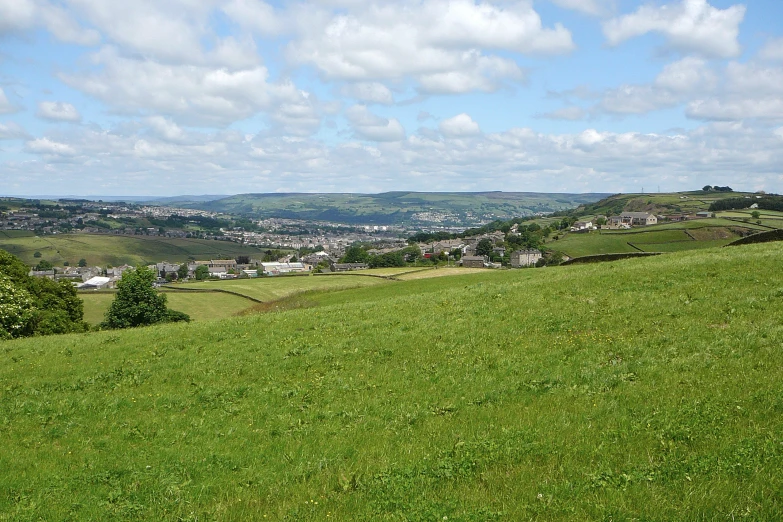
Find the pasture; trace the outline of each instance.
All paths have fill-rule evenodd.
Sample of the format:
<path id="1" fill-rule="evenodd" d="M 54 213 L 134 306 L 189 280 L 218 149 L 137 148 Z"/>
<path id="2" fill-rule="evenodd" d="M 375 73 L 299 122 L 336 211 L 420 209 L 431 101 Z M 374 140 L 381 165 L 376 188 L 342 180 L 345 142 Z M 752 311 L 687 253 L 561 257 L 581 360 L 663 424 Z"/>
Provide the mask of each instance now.
<path id="1" fill-rule="evenodd" d="M 261 249 L 227 241 L 136 236 L 122 236 L 91 234 L 63 234 L 38 237 L 34 236 L 8 237 L 0 234 L 0 248 L 11 253 L 30 265 L 35 265 L 39 260 L 33 256 L 36 251 L 41 252 L 42 258 L 59 267 L 66 261 L 75 266 L 83 257 L 90 266 L 119 266 L 124 264 L 135 265 L 166 261 L 180 263 L 192 258 L 197 259 L 209 259 L 234 258 L 239 255 L 258 256 L 262 254 Z"/>
<path id="2" fill-rule="evenodd" d="M 783 305 L 783 244 L 772 243 L 725 249 L 711 249 L 592 265 L 481 273 L 403 282 L 383 282 L 373 286 L 310 295 L 313 306 L 219 321 L 0 342 L 0 470 L 0 520 L 473 520 L 783 520 Z"/>

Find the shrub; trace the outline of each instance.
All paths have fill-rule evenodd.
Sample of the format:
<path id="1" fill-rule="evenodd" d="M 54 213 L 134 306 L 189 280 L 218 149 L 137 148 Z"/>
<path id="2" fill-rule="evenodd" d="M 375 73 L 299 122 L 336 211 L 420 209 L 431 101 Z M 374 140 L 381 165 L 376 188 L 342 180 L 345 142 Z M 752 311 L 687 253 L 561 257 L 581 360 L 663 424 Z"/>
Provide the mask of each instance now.
<path id="1" fill-rule="evenodd" d="M 16 285 L 8 276 L 0 275 L 0 339 L 7 339 L 22 336 L 27 325 L 33 313 L 33 303 L 31 297 L 27 291 Z"/>

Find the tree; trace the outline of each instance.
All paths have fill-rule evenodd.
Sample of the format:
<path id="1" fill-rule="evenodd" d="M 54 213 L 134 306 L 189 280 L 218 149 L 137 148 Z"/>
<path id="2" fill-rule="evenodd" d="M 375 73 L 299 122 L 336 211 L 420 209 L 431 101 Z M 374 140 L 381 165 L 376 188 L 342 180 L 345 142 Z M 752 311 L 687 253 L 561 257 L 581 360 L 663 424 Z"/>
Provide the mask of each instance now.
<path id="1" fill-rule="evenodd" d="M 23 327 L 14 329 L 13 337 L 27 336 L 55 334 L 86 331 L 89 327 L 83 320 L 83 303 L 72 285 L 66 281 L 58 282 L 45 278 L 28 277 L 28 268 L 20 259 L 0 249 L 0 278 L 4 277 L 14 286 L 13 295 L 22 295 L 29 299 L 30 305 L 24 307 L 25 312 L 22 316 L 24 323 Z M 8 283 L 3 285 L 2 298 L 13 299 L 7 294 Z M 9 303 L 10 308 L 15 309 Z M 0 321 L 5 321 L 4 317 Z"/>
<path id="2" fill-rule="evenodd" d="M 179 280 L 185 280 L 188 278 L 189 272 L 188 267 L 186 263 L 182 263 L 184 264 L 181 264 L 177 271 L 177 275 Z"/>
<path id="3" fill-rule="evenodd" d="M 349 247 L 346 253 L 340 261 L 342 263 L 367 263 L 369 260 L 369 256 L 365 250 L 357 245 Z"/>
<path id="4" fill-rule="evenodd" d="M 81 267 L 85 267 L 87 266 L 87 262 L 86 259 L 83 258 L 78 261 L 78 266 Z"/>
<path id="5" fill-rule="evenodd" d="M 712 190 L 712 186 L 709 185 L 705 185 L 702 189 L 702 191 L 706 192 L 710 192 Z"/>
<path id="6" fill-rule="evenodd" d="M 760 217 L 760 212 L 755 210 L 752 212 L 751 213 L 751 217 L 754 219 L 759 219 Z"/>
<path id="7" fill-rule="evenodd" d="M 41 258 L 42 256 L 41 252 L 40 251 L 36 251 L 34 254 L 34 258 Z"/>
<path id="8" fill-rule="evenodd" d="M 200 280 L 205 280 L 209 278 L 209 270 L 207 266 L 205 265 L 199 265 L 196 269 L 195 274 L 194 273 L 196 280 L 202 281 Z"/>
<path id="9" fill-rule="evenodd" d="M 485 239 L 480 240 L 476 248 L 476 255 L 481 256 L 491 256 L 493 253 L 493 244 L 491 240 L 487 238 L 483 238 Z"/>
<path id="10" fill-rule="evenodd" d="M 31 297 L 28 292 L 15 284 L 8 276 L 0 275 L 0 339 L 8 339 L 22 336 L 25 328 L 32 316 L 33 310 L 33 303 Z"/>
<path id="11" fill-rule="evenodd" d="M 53 269 L 53 265 L 49 261 L 45 260 L 41 260 L 35 268 L 38 271 L 46 271 L 51 270 Z"/>
<path id="12" fill-rule="evenodd" d="M 144 326 L 176 320 L 190 320 L 186 315 L 179 312 L 171 313 L 166 306 L 167 299 L 165 294 L 157 292 L 153 286 L 156 276 L 154 271 L 144 266 L 140 266 L 135 269 L 125 271 L 117 286 L 118 292 L 106 313 L 104 321 L 101 326 L 105 328 L 117 329 Z"/>

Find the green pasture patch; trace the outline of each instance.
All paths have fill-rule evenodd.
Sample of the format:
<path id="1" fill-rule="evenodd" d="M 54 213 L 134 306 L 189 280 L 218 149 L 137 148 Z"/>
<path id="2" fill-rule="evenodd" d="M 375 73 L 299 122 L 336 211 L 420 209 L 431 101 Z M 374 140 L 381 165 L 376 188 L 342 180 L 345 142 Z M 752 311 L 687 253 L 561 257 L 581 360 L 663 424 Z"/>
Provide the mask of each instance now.
<path id="1" fill-rule="evenodd" d="M 783 244 L 770 244 L 714 249 L 590 265 L 495 271 L 406 282 L 386 282 L 370 287 L 313 295 L 314 307 L 207 322 L 0 342 L 0 520 L 476 520 L 783 520 L 783 270 Z"/>
<path id="2" fill-rule="evenodd" d="M 172 292 L 166 291 L 168 308 L 183 312 L 189 315 L 193 321 L 204 321 L 222 319 L 234 316 L 253 306 L 255 303 L 243 297 L 219 292 Z M 105 313 L 114 298 L 115 292 L 83 292 L 78 295 L 84 301 L 85 321 L 92 325 L 96 325 L 103 321 Z"/>
<path id="3" fill-rule="evenodd" d="M 136 236 L 123 236 L 92 234 L 60 234 L 40 237 L 17 237 L 5 238 L 0 235 L 0 249 L 6 250 L 31 265 L 35 264 L 39 261 L 32 255 L 37 251 L 42 252 L 42 258 L 57 266 L 62 265 L 66 260 L 74 266 L 82 257 L 92 266 L 119 266 L 125 264 L 135 265 L 166 261 L 180 263 L 190 259 L 233 258 L 239 255 L 259 256 L 263 252 L 259 249 L 227 241 Z"/>
<path id="4" fill-rule="evenodd" d="M 266 302 L 272 301 L 296 294 L 313 291 L 333 290 L 389 284 L 392 282 L 379 277 L 369 277 L 358 275 L 341 274 L 337 275 L 324 275 L 320 276 L 310 275 L 279 277 L 269 277 L 223 281 L 211 281 L 182 284 L 183 289 L 220 289 L 236 293 Z"/>

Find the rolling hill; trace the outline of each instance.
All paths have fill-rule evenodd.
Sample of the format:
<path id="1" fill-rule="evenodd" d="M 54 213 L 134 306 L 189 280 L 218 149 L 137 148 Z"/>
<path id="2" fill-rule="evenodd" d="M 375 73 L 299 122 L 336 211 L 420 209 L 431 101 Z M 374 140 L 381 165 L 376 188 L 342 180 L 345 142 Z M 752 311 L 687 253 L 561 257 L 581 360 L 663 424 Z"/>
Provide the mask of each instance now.
<path id="1" fill-rule="evenodd" d="M 696 251 L 593 265 L 479 273 L 293 296 L 276 312 L 210 322 L 0 342 L 0 470 L 0 520 L 490 520 L 779 520 L 783 519 L 783 305 L 782 243 Z"/>
<path id="2" fill-rule="evenodd" d="M 608 194 L 560 194 L 499 192 L 455 193 L 390 192 L 379 194 L 243 194 L 206 202 L 179 202 L 178 205 L 212 211 L 236 214 L 260 218 L 270 217 L 339 222 L 350 224 L 399 224 L 419 220 L 433 222 L 440 220 L 445 224 L 466 226 L 495 219 L 504 219 L 542 212 L 549 212 L 575 207 L 581 204 L 595 202 Z M 424 213 L 439 214 L 438 216 L 420 216 Z"/>

